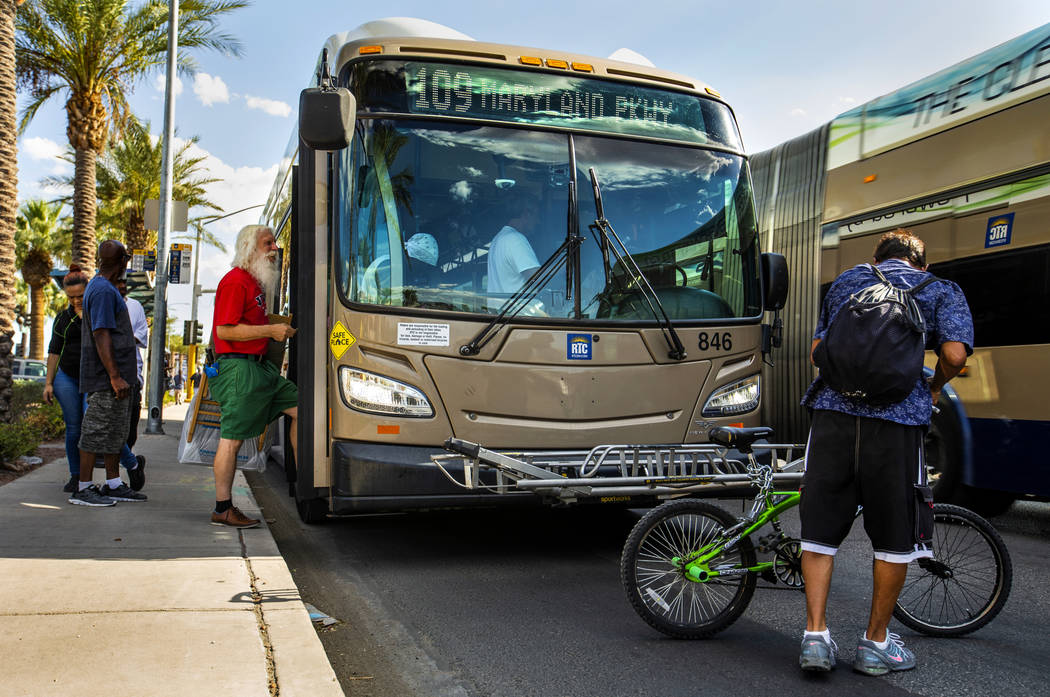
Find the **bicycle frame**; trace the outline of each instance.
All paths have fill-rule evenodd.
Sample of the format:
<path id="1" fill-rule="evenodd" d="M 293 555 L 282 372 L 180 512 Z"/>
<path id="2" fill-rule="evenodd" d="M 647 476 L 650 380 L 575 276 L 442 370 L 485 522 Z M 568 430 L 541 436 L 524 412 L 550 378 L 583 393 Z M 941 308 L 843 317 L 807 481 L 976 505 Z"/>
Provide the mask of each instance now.
<path id="1" fill-rule="evenodd" d="M 734 576 L 746 573 L 760 573 L 773 568 L 773 561 L 761 562 L 749 567 L 710 568 L 709 561 L 732 549 L 742 539 L 761 529 L 768 523 L 777 523 L 781 514 L 799 504 L 801 494 L 797 491 L 771 491 L 760 493 L 758 499 L 764 499 L 765 507 L 757 516 L 750 516 L 731 528 L 727 529 L 721 539 L 697 551 L 692 559 L 681 560 L 685 575 L 688 579 L 698 582 L 706 582 L 721 576 Z"/>

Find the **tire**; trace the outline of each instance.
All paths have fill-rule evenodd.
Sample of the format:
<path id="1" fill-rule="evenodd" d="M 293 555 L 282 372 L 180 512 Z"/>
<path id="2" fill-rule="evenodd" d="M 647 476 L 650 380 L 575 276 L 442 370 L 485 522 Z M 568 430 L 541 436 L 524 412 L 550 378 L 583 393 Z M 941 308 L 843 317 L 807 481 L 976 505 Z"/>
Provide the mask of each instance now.
<path id="1" fill-rule="evenodd" d="M 326 500 L 322 498 L 313 498 L 309 499 L 297 499 L 296 504 L 300 519 L 306 524 L 315 525 L 324 523 L 327 519 L 328 508 L 328 504 Z"/>
<path id="2" fill-rule="evenodd" d="M 933 489 L 935 501 L 958 505 L 962 505 L 962 447 L 960 430 L 955 409 L 944 405 L 939 413 L 934 413 L 925 441 L 925 450 L 928 482 Z"/>
<path id="3" fill-rule="evenodd" d="M 911 629 L 931 636 L 950 637 L 962 636 L 981 628 L 997 616 L 1007 602 L 1012 582 L 1012 563 L 1004 542 L 992 525 L 972 511 L 954 505 L 934 504 L 933 559 L 910 564 L 904 585 L 893 613 L 898 620 Z"/>
<path id="4" fill-rule="evenodd" d="M 959 505 L 971 510 L 986 518 L 996 517 L 1006 512 L 1016 500 L 1016 494 L 1002 491 L 964 486 L 960 498 Z"/>
<path id="5" fill-rule="evenodd" d="M 971 487 L 962 482 L 962 437 L 956 407 L 946 400 L 942 405 L 941 411 L 933 415 L 925 442 L 925 446 L 928 481 L 933 488 L 935 501 L 967 508 L 985 517 L 994 517 L 1005 513 L 1016 499 L 1015 493 Z"/>
<path id="6" fill-rule="evenodd" d="M 735 524 L 736 520 L 727 512 L 716 506 L 693 499 L 683 499 L 664 504 L 648 512 L 632 529 L 621 556 L 621 579 L 631 605 L 641 618 L 656 630 L 674 638 L 693 639 L 709 637 L 731 625 L 745 611 L 755 590 L 756 579 L 752 572 L 703 582 L 688 579 L 680 565 L 676 566 L 672 560 L 683 557 L 721 538 L 723 530 Z M 729 564 L 735 567 L 753 567 L 756 557 L 750 538 L 741 537 L 734 550 L 711 561 L 711 565 Z"/>

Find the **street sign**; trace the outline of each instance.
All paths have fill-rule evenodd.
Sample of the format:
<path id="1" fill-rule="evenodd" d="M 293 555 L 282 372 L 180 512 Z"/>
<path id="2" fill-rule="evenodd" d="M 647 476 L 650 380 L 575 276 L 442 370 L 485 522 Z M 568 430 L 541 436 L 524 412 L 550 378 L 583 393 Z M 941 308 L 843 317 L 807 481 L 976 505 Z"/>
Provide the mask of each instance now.
<path id="1" fill-rule="evenodd" d="M 191 282 L 192 249 L 192 244 L 173 243 L 171 247 L 169 255 L 169 283 L 174 284 L 187 284 Z"/>
<path id="2" fill-rule="evenodd" d="M 172 201 L 172 219 L 171 230 L 182 232 L 187 231 L 188 213 L 188 206 L 186 201 Z M 147 199 L 145 203 L 144 212 L 144 223 L 147 229 L 156 231 L 159 230 L 159 199 Z"/>
<path id="3" fill-rule="evenodd" d="M 156 249 L 147 250 L 139 249 L 135 249 L 132 253 L 131 271 L 136 272 L 155 271 L 156 265 Z"/>

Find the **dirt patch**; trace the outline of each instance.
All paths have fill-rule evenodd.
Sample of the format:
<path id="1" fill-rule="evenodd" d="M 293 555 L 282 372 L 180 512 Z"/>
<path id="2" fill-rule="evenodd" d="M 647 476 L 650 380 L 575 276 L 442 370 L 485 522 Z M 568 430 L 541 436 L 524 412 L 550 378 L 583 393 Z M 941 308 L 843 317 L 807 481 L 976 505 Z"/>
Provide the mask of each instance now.
<path id="1" fill-rule="evenodd" d="M 65 456 L 65 449 L 64 444 L 46 443 L 39 446 L 33 455 L 42 459 L 41 463 L 28 468 L 20 472 L 16 472 L 5 469 L 0 469 L 0 486 L 10 482 L 48 463 Z"/>

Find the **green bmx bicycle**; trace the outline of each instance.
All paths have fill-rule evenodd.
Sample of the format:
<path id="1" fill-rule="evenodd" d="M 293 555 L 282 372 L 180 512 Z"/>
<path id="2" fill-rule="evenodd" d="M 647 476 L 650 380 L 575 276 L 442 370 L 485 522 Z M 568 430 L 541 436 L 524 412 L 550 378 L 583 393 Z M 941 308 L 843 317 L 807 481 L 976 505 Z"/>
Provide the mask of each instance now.
<path id="1" fill-rule="evenodd" d="M 621 578 L 632 607 L 648 625 L 672 637 L 692 639 L 709 637 L 730 626 L 746 609 L 760 580 L 802 590 L 801 541 L 784 533 L 779 517 L 799 504 L 799 491 L 774 491 L 772 465 L 758 463 L 752 448 L 754 441 L 772 434 L 768 428 L 741 429 L 724 427 L 712 430 L 711 440 L 747 454 L 746 471 L 757 492 L 749 515 L 739 520 L 722 508 L 694 498 L 676 499 L 651 510 L 635 525 L 626 542 L 621 559 Z M 933 636 L 960 636 L 981 628 L 1000 612 L 1008 599 L 1012 580 L 1012 564 L 1003 539 L 987 521 L 971 511 L 954 505 L 934 504 L 933 556 L 912 563 L 893 615 L 908 628 Z M 755 541 L 751 538 L 768 525 L 772 530 Z"/>

